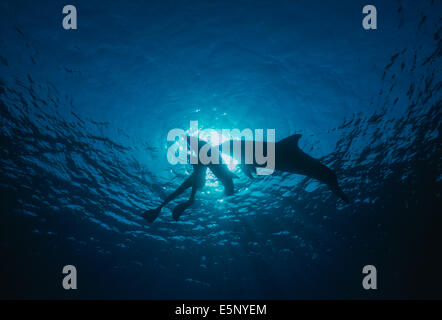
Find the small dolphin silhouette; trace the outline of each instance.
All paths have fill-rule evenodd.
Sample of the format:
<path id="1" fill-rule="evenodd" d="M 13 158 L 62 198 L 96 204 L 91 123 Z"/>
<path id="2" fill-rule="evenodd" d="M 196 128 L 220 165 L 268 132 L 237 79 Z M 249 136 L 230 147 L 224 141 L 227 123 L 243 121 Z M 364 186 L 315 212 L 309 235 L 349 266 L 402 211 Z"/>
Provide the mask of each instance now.
<path id="1" fill-rule="evenodd" d="M 331 169 L 323 164 L 318 160 L 308 155 L 299 148 L 298 144 L 301 134 L 295 134 L 275 143 L 275 170 L 280 171 L 304 175 L 317 180 L 327 185 L 333 193 L 345 202 L 349 204 L 349 199 L 339 186 L 336 175 Z M 153 222 L 158 216 L 163 206 L 173 200 L 188 188 L 192 188 L 191 194 L 189 200 L 178 205 L 173 210 L 173 219 L 178 220 L 185 210 L 194 203 L 196 191 L 204 186 L 207 169 L 209 168 L 224 186 L 225 195 L 232 195 L 234 192 L 233 178 L 237 178 L 222 161 L 220 151 L 219 155 L 220 159 L 219 164 L 215 164 L 211 163 L 206 165 L 199 163 L 193 165 L 193 173 L 183 183 L 178 189 L 168 196 L 158 208 L 146 211 L 142 216 L 149 222 Z M 256 169 L 265 166 L 257 163 L 254 156 L 251 164 L 245 164 L 240 160 L 240 169 L 250 178 L 254 178 L 252 173 L 256 173 Z M 222 143 L 222 153 L 232 155 L 233 151 L 233 140 Z M 245 149 L 246 141 L 241 140 L 241 155 L 245 155 Z M 271 142 L 263 142 L 264 152 L 266 154 Z M 203 146 L 208 143 L 198 139 L 198 150 Z M 191 137 L 187 136 L 187 143 L 192 149 Z"/>

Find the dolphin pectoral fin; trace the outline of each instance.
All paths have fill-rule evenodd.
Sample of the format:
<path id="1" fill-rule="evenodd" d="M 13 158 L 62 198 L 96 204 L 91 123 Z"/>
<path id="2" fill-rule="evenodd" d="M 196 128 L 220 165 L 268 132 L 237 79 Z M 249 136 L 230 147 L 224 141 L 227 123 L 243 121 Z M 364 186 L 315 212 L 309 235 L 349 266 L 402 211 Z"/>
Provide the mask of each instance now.
<path id="1" fill-rule="evenodd" d="M 234 193 L 234 185 L 232 179 L 226 181 L 222 181 L 223 184 L 225 189 L 225 195 L 228 196 L 233 195 Z"/>
<path id="2" fill-rule="evenodd" d="M 160 208 L 145 211 L 142 216 L 147 222 L 152 223 L 158 216 L 161 210 L 161 207 L 158 207 Z"/>
<path id="3" fill-rule="evenodd" d="M 229 177 L 223 177 L 219 178 L 220 182 L 223 184 L 224 188 L 224 194 L 227 196 L 233 195 L 234 193 L 234 187 L 233 180 L 231 176 L 227 176 Z M 215 175 L 218 177 L 216 174 Z"/>
<path id="4" fill-rule="evenodd" d="M 220 181 L 223 185 L 224 187 L 224 191 L 226 196 L 229 196 L 234 194 L 234 187 L 233 180 L 231 175 L 219 175 L 219 172 L 217 173 L 214 172 L 215 175 Z"/>
<path id="5" fill-rule="evenodd" d="M 243 171 L 248 178 L 253 179 L 254 179 L 253 175 L 252 175 L 250 170 L 246 167 L 244 165 L 243 170 Z"/>
<path id="6" fill-rule="evenodd" d="M 232 179 L 239 179 L 239 178 L 236 174 L 231 172 L 231 174 L 230 174 Z"/>
<path id="7" fill-rule="evenodd" d="M 248 178 L 253 179 L 255 179 L 254 178 L 252 174 L 253 171 L 256 175 L 256 168 L 253 166 L 245 164 L 243 164 L 242 166 L 241 164 L 241 169 Z"/>
<path id="8" fill-rule="evenodd" d="M 189 201 L 184 202 L 176 206 L 173 210 L 172 216 L 175 221 L 178 221 L 179 217 L 183 214 L 186 209 L 192 205 L 193 201 L 189 200 Z"/>
<path id="9" fill-rule="evenodd" d="M 210 167 L 209 167 L 213 173 L 216 177 L 223 184 L 225 191 L 225 195 L 228 196 L 233 195 L 234 191 L 233 177 L 238 177 L 229 171 L 226 165 L 222 165 L 218 164 L 216 165 L 210 165 Z"/>

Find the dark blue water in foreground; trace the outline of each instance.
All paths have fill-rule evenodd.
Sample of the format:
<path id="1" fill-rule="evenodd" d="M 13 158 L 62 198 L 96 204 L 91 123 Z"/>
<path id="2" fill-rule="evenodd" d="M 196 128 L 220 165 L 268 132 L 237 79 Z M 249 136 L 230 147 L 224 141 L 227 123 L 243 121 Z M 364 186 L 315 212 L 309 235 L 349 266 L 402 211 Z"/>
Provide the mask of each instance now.
<path id="1" fill-rule="evenodd" d="M 338 5 L 322 1 L 88 1 L 77 1 L 78 31 L 65 31 L 61 26 L 63 1 L 1 1 L 0 5 L 0 205 L 0 298 L 283 298 L 441 298 L 441 140 L 441 1 L 375 1 L 378 11 L 378 29 L 372 32 L 361 28 L 363 1 L 339 1 Z M 167 132 L 174 128 L 188 129 L 190 120 L 197 120 L 202 128 L 275 128 L 277 140 L 301 132 L 300 148 L 333 167 L 352 202 L 346 206 L 324 186 L 298 175 L 278 174 L 249 180 L 240 172 L 234 196 L 226 198 L 213 178 L 197 197 L 197 202 L 179 222 L 172 221 L 169 205 L 155 223 L 148 226 L 139 216 L 144 210 L 155 207 L 191 173 L 190 165 L 171 166 L 167 161 Z M 375 264 L 379 275 L 377 292 L 366 292 L 361 287 L 363 265 Z M 61 285 L 63 265 L 74 264 L 78 271 L 78 291 L 64 291 Z"/>

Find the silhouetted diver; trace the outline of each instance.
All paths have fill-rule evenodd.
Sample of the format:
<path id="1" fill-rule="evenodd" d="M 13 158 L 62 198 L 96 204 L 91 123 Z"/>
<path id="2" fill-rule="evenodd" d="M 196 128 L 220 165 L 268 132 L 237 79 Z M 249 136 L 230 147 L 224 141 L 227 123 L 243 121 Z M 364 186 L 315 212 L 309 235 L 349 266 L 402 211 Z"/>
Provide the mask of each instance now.
<path id="1" fill-rule="evenodd" d="M 192 205 L 194 202 L 196 191 L 204 186 L 207 167 L 201 164 L 193 165 L 193 173 L 171 194 L 162 202 L 158 208 L 151 210 L 146 211 L 143 217 L 149 222 L 153 222 L 158 216 L 163 206 L 164 206 L 184 192 L 187 188 L 192 187 L 191 194 L 188 201 L 182 203 L 176 206 L 173 211 L 173 219 L 178 220 L 179 216 L 183 213 L 185 209 Z"/>
<path id="2" fill-rule="evenodd" d="M 222 163 L 221 155 L 219 158 L 219 164 L 212 164 L 204 165 L 200 163 L 192 165 L 193 167 L 193 173 L 171 194 L 155 209 L 147 210 L 142 216 L 149 222 L 153 222 L 158 216 L 163 206 L 170 202 L 181 194 L 191 186 L 191 194 L 188 201 L 186 201 L 176 206 L 173 210 L 173 218 L 177 221 L 184 211 L 186 209 L 194 203 L 195 195 L 197 190 L 202 188 L 205 185 L 207 168 L 210 168 L 214 175 L 220 180 L 224 187 L 225 196 L 232 195 L 234 191 L 233 179 L 238 177 L 228 169 L 227 165 Z M 204 145 L 208 143 L 198 139 L 198 150 Z M 187 142 L 190 147 L 190 137 L 187 135 Z"/>
<path id="3" fill-rule="evenodd" d="M 275 143 L 275 170 L 280 171 L 304 175 L 310 178 L 313 178 L 327 185 L 333 193 L 347 203 L 350 202 L 348 198 L 339 186 L 336 175 L 332 170 L 323 164 L 317 159 L 313 158 L 301 150 L 298 145 L 301 134 L 295 134 Z M 234 192 L 233 180 L 236 176 L 228 170 L 226 164 L 223 164 L 220 157 L 219 164 L 211 164 L 205 165 L 201 164 L 193 165 L 194 171 L 191 176 L 156 209 L 146 211 L 143 216 L 147 221 L 152 222 L 156 219 L 162 207 L 182 193 L 187 188 L 192 187 L 192 191 L 189 200 L 176 206 L 173 211 L 173 217 L 176 221 L 181 215 L 194 201 L 196 191 L 204 186 L 207 168 L 209 168 L 224 186 L 226 195 L 232 195 Z M 240 165 L 241 169 L 248 177 L 253 178 L 252 172 L 256 173 L 256 168 L 265 166 L 257 163 L 254 156 L 252 164 L 246 164 L 240 159 Z M 224 154 L 233 155 L 233 140 L 229 140 L 220 145 Z M 241 155 L 245 155 L 245 141 L 241 140 Z M 198 139 L 198 150 L 207 143 Z M 264 142 L 264 153 L 266 153 L 267 145 L 272 142 Z M 187 144 L 191 139 L 187 136 Z M 226 147 L 226 145 L 230 145 L 230 149 Z"/>

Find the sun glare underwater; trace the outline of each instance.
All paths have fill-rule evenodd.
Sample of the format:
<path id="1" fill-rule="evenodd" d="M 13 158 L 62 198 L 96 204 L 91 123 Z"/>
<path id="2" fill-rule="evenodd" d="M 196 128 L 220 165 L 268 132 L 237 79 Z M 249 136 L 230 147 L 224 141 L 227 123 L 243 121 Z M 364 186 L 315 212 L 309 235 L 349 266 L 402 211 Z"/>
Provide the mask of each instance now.
<path id="1" fill-rule="evenodd" d="M 190 299 L 441 298 L 441 162 L 441 1 L 376 1 L 378 29 L 366 31 L 361 24 L 365 2 L 357 0 L 327 1 L 171 1 L 77 1 L 78 30 L 64 30 L 61 26 L 63 1 L 0 1 L 0 165 L 1 227 L 0 240 L 0 298 L 93 298 Z M 277 141 L 294 134 L 301 134 L 300 148 L 334 170 L 351 203 L 345 204 L 324 185 L 303 176 L 278 172 L 249 180 L 232 160 L 228 166 L 237 176 L 234 196 L 223 196 L 223 186 L 209 171 L 206 184 L 193 206 L 176 222 L 172 218 L 170 204 L 152 225 L 140 217 L 144 211 L 155 207 L 193 171 L 189 164 L 171 165 L 167 160 L 167 133 L 174 128 L 188 130 L 190 121 L 198 121 L 199 129 L 275 129 Z M 362 267 L 373 264 L 379 272 L 378 290 L 367 291 L 362 288 Z M 64 290 L 61 284 L 64 265 L 75 265 L 78 273 L 78 290 Z"/>

